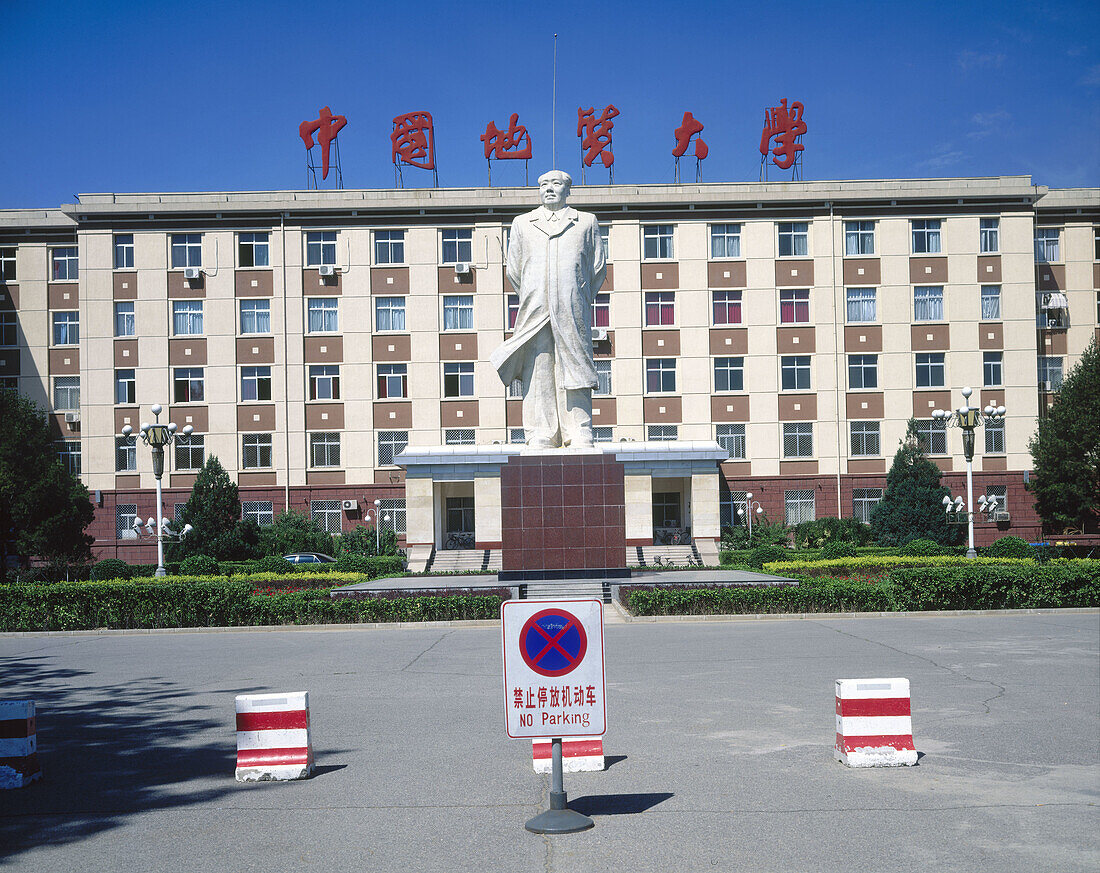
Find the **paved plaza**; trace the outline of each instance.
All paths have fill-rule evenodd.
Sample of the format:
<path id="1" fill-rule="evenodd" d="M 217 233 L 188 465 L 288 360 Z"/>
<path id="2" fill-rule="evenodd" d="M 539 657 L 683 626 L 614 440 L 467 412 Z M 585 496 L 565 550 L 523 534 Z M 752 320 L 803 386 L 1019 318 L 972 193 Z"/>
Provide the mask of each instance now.
<path id="1" fill-rule="evenodd" d="M 608 624 L 606 635 L 609 768 L 603 773 L 565 774 L 570 804 L 595 818 L 594 830 L 551 838 L 525 832 L 524 822 L 545 807 L 548 777 L 532 773 L 530 743 L 505 737 L 499 628 L 494 625 L 71 635 L 0 635 L 0 698 L 35 698 L 43 782 L 0 794 L 0 865 L 13 870 L 88 871 L 562 871 L 1094 871 L 1100 867 L 1100 715 L 1100 614 L 1066 611 L 1011 615 L 841 617 Z M 877 676 L 910 678 L 918 767 L 852 771 L 833 761 L 835 679 Z M 236 784 L 233 697 L 241 692 L 308 690 L 318 771 L 312 779 L 292 784 Z"/>

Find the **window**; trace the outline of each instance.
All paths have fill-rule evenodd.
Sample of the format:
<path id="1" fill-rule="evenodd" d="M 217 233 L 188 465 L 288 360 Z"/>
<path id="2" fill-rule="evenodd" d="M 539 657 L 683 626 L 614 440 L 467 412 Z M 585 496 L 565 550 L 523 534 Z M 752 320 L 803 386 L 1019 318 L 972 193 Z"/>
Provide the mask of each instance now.
<path id="1" fill-rule="evenodd" d="M 342 501 L 311 501 L 311 520 L 329 534 L 339 534 L 342 529 Z"/>
<path id="2" fill-rule="evenodd" d="M 114 269 L 132 269 L 134 266 L 134 239 L 133 234 L 118 234 L 114 236 L 114 256 L 113 261 Z"/>
<path id="3" fill-rule="evenodd" d="M 1003 385 L 1003 352 L 985 352 L 983 355 L 983 366 L 984 386 L 989 387 L 994 387 Z"/>
<path id="4" fill-rule="evenodd" d="M 404 263 L 404 244 L 405 230 L 381 230 L 374 233 L 375 247 L 375 263 L 379 265 L 398 265 Z"/>
<path id="5" fill-rule="evenodd" d="M 5 347 L 17 345 L 17 324 L 16 313 L 12 310 L 0 311 L 0 345 Z"/>
<path id="6" fill-rule="evenodd" d="M 594 395 L 603 396 L 608 396 L 612 394 L 612 368 L 610 360 L 596 360 L 594 362 L 597 375 L 597 386 L 594 390 Z"/>
<path id="7" fill-rule="evenodd" d="M 172 234 L 171 239 L 171 264 L 173 269 L 180 269 L 188 267 L 202 267 L 201 250 L 201 234 Z"/>
<path id="8" fill-rule="evenodd" d="M 610 326 L 610 293 L 598 293 L 593 301 L 592 308 L 592 326 L 598 328 L 606 328 Z"/>
<path id="9" fill-rule="evenodd" d="M 459 362 L 457 363 L 445 363 L 443 368 L 444 376 L 444 397 L 469 397 L 474 395 L 474 362 Z"/>
<path id="10" fill-rule="evenodd" d="M 137 516 L 137 506 L 134 504 L 116 504 L 116 539 L 137 539 L 137 531 L 134 526 L 138 523 Z"/>
<path id="11" fill-rule="evenodd" d="M 274 523 L 273 505 L 273 501 L 244 501 L 242 504 L 242 519 L 246 521 L 252 521 L 260 526 L 270 526 Z"/>
<path id="12" fill-rule="evenodd" d="M 375 301 L 376 331 L 405 331 L 405 298 L 397 296 L 376 297 Z"/>
<path id="13" fill-rule="evenodd" d="M 521 445 L 526 443 L 525 430 L 521 427 L 517 428 L 513 427 L 508 429 L 508 442 L 511 444 Z"/>
<path id="14" fill-rule="evenodd" d="M 115 369 L 115 404 L 132 404 L 136 402 L 136 381 L 134 369 Z"/>
<path id="15" fill-rule="evenodd" d="M 79 345 L 79 313 L 74 311 L 53 312 L 53 345 Z"/>
<path id="16" fill-rule="evenodd" d="M 445 429 L 444 434 L 444 443 L 447 445 L 475 445 L 475 429 L 467 428 L 462 429 Z"/>
<path id="17" fill-rule="evenodd" d="M 308 369 L 309 393 L 309 400 L 334 400 L 340 398 L 340 365 L 310 365 Z"/>
<path id="18" fill-rule="evenodd" d="M 809 289 L 780 289 L 780 321 L 785 324 L 794 323 L 809 323 Z"/>
<path id="19" fill-rule="evenodd" d="M 846 288 L 846 319 L 850 323 L 876 322 L 876 288 Z"/>
<path id="20" fill-rule="evenodd" d="M 646 377 L 646 393 L 676 392 L 676 358 L 656 358 L 654 359 L 646 359 L 645 363 Z"/>
<path id="21" fill-rule="evenodd" d="M 16 247 L 0 247 L 0 282 L 13 282 L 17 279 L 16 264 Z"/>
<path id="22" fill-rule="evenodd" d="M 916 353 L 916 388 L 941 387 L 945 386 L 945 353 Z"/>
<path id="23" fill-rule="evenodd" d="M 849 256 L 860 255 L 873 255 L 875 251 L 875 223 L 871 221 L 847 221 L 845 225 L 845 255 Z"/>
<path id="24" fill-rule="evenodd" d="M 377 395 L 378 399 L 404 398 L 408 396 L 407 381 L 407 364 L 403 363 L 377 365 Z"/>
<path id="25" fill-rule="evenodd" d="M 473 295 L 443 295 L 443 330 L 473 330 Z"/>
<path id="26" fill-rule="evenodd" d="M 995 511 L 1005 511 L 1008 509 L 1007 502 L 1007 485 L 993 485 L 986 487 L 986 493 L 987 497 L 992 497 L 996 498 L 997 502 Z"/>
<path id="27" fill-rule="evenodd" d="M 912 220 L 911 224 L 912 236 L 912 253 L 917 254 L 924 254 L 939 253 L 941 249 L 941 220 Z"/>
<path id="28" fill-rule="evenodd" d="M 238 256 L 239 266 L 243 268 L 256 267 L 269 267 L 269 234 L 265 232 L 243 232 L 238 234 Z"/>
<path id="29" fill-rule="evenodd" d="M 406 498 L 382 498 L 379 508 L 383 530 L 390 530 L 399 535 L 406 533 Z M 388 515 L 389 521 L 385 521 Z"/>
<path id="30" fill-rule="evenodd" d="M 78 279 L 78 250 L 76 246 L 51 249 L 52 278 L 53 281 Z"/>
<path id="31" fill-rule="evenodd" d="M 241 370 L 241 401 L 271 401 L 271 366 L 244 366 Z"/>
<path id="32" fill-rule="evenodd" d="M 880 423 L 876 421 L 851 421 L 850 426 L 850 438 L 851 456 L 880 456 Z"/>
<path id="33" fill-rule="evenodd" d="M 1063 357 L 1038 356 L 1038 378 L 1040 385 L 1050 390 L 1060 390 L 1063 380 Z"/>
<path id="34" fill-rule="evenodd" d="M 1006 452 L 1005 443 L 1005 421 L 1002 419 L 997 421 L 985 424 L 984 428 L 985 436 L 985 452 L 988 454 L 1003 454 Z"/>
<path id="35" fill-rule="evenodd" d="M 204 394 L 204 370 L 201 366 L 191 368 L 175 368 L 173 372 L 173 392 L 174 402 L 178 403 L 201 402 L 205 399 Z"/>
<path id="36" fill-rule="evenodd" d="M 1036 227 L 1035 232 L 1035 258 L 1037 262 L 1046 263 L 1060 261 L 1060 228 L 1054 227 Z"/>
<path id="37" fill-rule="evenodd" d="M 778 251 L 779 257 L 792 257 L 796 256 L 803 257 L 808 254 L 808 222 L 796 222 L 794 223 L 778 223 Z"/>
<path id="38" fill-rule="evenodd" d="M 450 264 L 472 261 L 472 229 L 468 228 L 455 228 L 441 230 L 442 244 L 442 264 Z"/>
<path id="39" fill-rule="evenodd" d="M 14 391 L 18 391 L 18 377 L 12 376 L 0 377 L 0 389 Z"/>
<path id="40" fill-rule="evenodd" d="M 135 307 L 134 301 L 116 301 L 114 305 L 115 337 L 128 337 L 136 335 Z"/>
<path id="41" fill-rule="evenodd" d="M 811 355 L 803 356 L 781 356 L 781 384 L 782 390 L 797 390 L 802 391 L 810 389 L 811 381 L 811 373 L 810 369 Z"/>
<path id="42" fill-rule="evenodd" d="M 181 301 L 173 301 L 173 331 L 175 335 L 194 335 L 203 333 L 203 300 L 183 300 Z"/>
<path id="43" fill-rule="evenodd" d="M 611 261 L 611 252 L 609 242 L 609 225 L 599 225 L 599 230 L 603 247 L 605 261 Z"/>
<path id="44" fill-rule="evenodd" d="M 674 258 L 673 239 L 673 225 L 652 225 L 643 227 L 643 260 L 667 260 Z"/>
<path id="45" fill-rule="evenodd" d="M 800 490 L 798 491 L 784 491 L 786 518 L 787 525 L 794 525 L 815 520 L 815 492 Z"/>
<path id="46" fill-rule="evenodd" d="M 711 248 L 711 259 L 739 258 L 741 254 L 740 249 L 740 240 L 741 224 L 716 224 L 710 226 Z"/>
<path id="47" fill-rule="evenodd" d="M 136 435 L 129 436 L 115 436 L 115 456 L 116 472 L 136 471 Z"/>
<path id="48" fill-rule="evenodd" d="M 797 422 L 782 424 L 782 438 L 783 458 L 807 458 L 813 456 L 813 427 L 812 422 Z"/>
<path id="49" fill-rule="evenodd" d="M 980 253 L 999 253 L 999 218 L 980 218 L 980 242 L 979 249 Z"/>
<path id="50" fill-rule="evenodd" d="M 655 529 L 662 528 L 679 528 L 681 524 L 681 495 L 677 492 L 653 492 L 652 500 L 653 525 Z"/>
<path id="51" fill-rule="evenodd" d="M 944 321 L 944 295 L 942 286 L 915 286 L 914 291 L 914 321 Z"/>
<path id="52" fill-rule="evenodd" d="M 177 434 L 174 441 L 175 453 L 175 468 L 179 470 L 197 470 L 203 467 L 205 460 L 205 439 L 203 435 L 193 434 L 189 435 Z"/>
<path id="53" fill-rule="evenodd" d="M 255 299 L 242 299 L 239 304 L 240 310 L 240 334 L 265 334 L 271 332 L 270 315 L 270 301 Z"/>
<path id="54" fill-rule="evenodd" d="M 595 443 L 609 443 L 613 441 L 613 426 L 594 426 L 592 429 L 593 435 L 593 439 Z"/>
<path id="55" fill-rule="evenodd" d="M 474 498 L 470 496 L 445 497 L 445 518 L 446 530 L 450 533 L 474 533 L 474 515 L 475 511 Z"/>
<path id="56" fill-rule="evenodd" d="M 242 439 L 242 465 L 243 469 L 266 468 L 272 467 L 272 435 L 268 433 L 256 433 L 254 434 L 243 434 Z"/>
<path id="57" fill-rule="evenodd" d="M 652 441 L 674 441 L 678 439 L 678 425 L 650 425 L 647 429 L 647 440 Z"/>
<path id="58" fill-rule="evenodd" d="M 523 397 L 523 383 L 521 379 L 515 379 L 508 385 L 507 392 L 507 397 L 510 399 L 518 399 Z"/>
<path id="59" fill-rule="evenodd" d="M 514 330 L 518 315 L 519 305 L 519 299 L 518 294 L 510 293 L 506 297 L 506 330 Z M 593 318 L 593 326 L 595 326 L 595 318 Z"/>
<path id="60" fill-rule="evenodd" d="M 394 464 L 394 458 L 408 446 L 408 431 L 378 431 L 377 436 L 377 466 L 388 466 Z"/>
<path id="61" fill-rule="evenodd" d="M 981 316 L 982 320 L 1000 321 L 1001 317 L 1001 286 L 997 285 L 985 285 L 981 287 L 980 297 L 981 307 Z"/>
<path id="62" fill-rule="evenodd" d="M 866 389 L 877 388 L 877 354 L 867 354 L 865 355 L 848 355 L 848 366 L 849 389 Z"/>
<path id="63" fill-rule="evenodd" d="M 713 320 L 715 325 L 740 324 L 742 319 L 742 290 L 713 290 L 712 295 L 712 302 Z"/>
<path id="64" fill-rule="evenodd" d="M 336 247 L 337 231 L 306 232 L 306 261 L 307 267 L 336 266 Z"/>
<path id="65" fill-rule="evenodd" d="M 717 424 L 716 429 L 716 439 L 719 445 L 728 452 L 730 459 L 746 459 L 746 424 Z"/>
<path id="66" fill-rule="evenodd" d="M 80 376 L 59 376 L 54 378 L 53 401 L 54 410 L 65 411 L 78 411 L 80 403 Z"/>
<path id="67" fill-rule="evenodd" d="M 671 325 L 675 323 L 675 291 L 650 291 L 645 293 L 645 326 L 652 326 Z"/>
<path id="68" fill-rule="evenodd" d="M 79 477 L 81 473 L 81 444 L 79 440 L 62 440 L 57 442 L 57 450 L 59 459 L 66 470 L 74 477 Z"/>
<path id="69" fill-rule="evenodd" d="M 334 432 L 310 433 L 310 467 L 337 467 L 341 466 L 340 457 L 340 432 Z"/>
<path id="70" fill-rule="evenodd" d="M 714 362 L 714 391 L 719 392 L 744 391 L 744 357 L 715 357 Z"/>
<path id="71" fill-rule="evenodd" d="M 947 454 L 947 441 L 946 430 L 947 426 L 945 420 L 916 420 L 916 431 L 918 442 L 925 453 L 933 455 L 942 455 Z"/>
<path id="72" fill-rule="evenodd" d="M 311 333 L 338 332 L 338 300 L 334 298 L 311 298 L 307 299 L 308 323 L 307 331 Z"/>
<path id="73" fill-rule="evenodd" d="M 853 515 L 856 519 L 865 524 L 870 524 L 871 513 L 874 508 L 883 498 L 883 489 L 858 489 L 853 489 Z"/>

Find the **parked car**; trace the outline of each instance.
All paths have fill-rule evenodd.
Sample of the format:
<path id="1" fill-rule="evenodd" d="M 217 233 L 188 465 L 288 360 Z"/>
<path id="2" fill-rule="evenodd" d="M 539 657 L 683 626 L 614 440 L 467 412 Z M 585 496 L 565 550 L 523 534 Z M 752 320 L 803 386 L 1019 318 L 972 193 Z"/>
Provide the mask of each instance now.
<path id="1" fill-rule="evenodd" d="M 316 553 L 302 552 L 298 553 L 288 554 L 283 556 L 284 560 L 294 564 L 327 563 L 335 563 L 336 559 L 328 555 L 321 553 Z"/>

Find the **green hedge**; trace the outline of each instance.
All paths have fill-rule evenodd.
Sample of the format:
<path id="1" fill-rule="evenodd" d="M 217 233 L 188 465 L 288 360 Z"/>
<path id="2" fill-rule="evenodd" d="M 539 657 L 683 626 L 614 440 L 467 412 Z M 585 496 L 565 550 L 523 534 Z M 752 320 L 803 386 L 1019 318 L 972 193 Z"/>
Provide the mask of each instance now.
<path id="1" fill-rule="evenodd" d="M 888 587 L 838 579 L 806 578 L 796 586 L 713 587 L 699 588 L 660 587 L 656 588 L 624 586 L 620 587 L 620 598 L 627 609 L 636 615 L 645 616 L 683 614 L 739 614 L 888 611 L 894 608 Z"/>
<path id="2" fill-rule="evenodd" d="M 977 566 L 984 567 L 999 565 L 1034 565 L 1034 561 L 1026 559 L 988 558 L 967 559 L 956 556 L 913 556 L 884 555 L 880 556 L 860 556 L 852 558 L 823 559 L 814 561 L 795 560 L 765 563 L 764 572 L 784 576 L 796 575 L 819 576 L 846 576 L 855 574 L 878 575 L 890 573 L 902 568 L 917 567 Z"/>
<path id="3" fill-rule="evenodd" d="M 1013 562 L 1003 560 L 995 564 L 980 564 L 977 560 L 954 565 L 948 569 L 923 567 L 897 570 L 890 574 L 895 600 L 901 610 L 994 609 L 1080 607 L 1100 606 L 1100 560 L 1058 560 L 1042 564 L 1029 561 Z"/>
<path id="4" fill-rule="evenodd" d="M 6 586 L 0 594 L 0 631 L 47 631 L 116 628 L 120 629 L 412 621 L 477 619 L 497 619 L 502 598 L 498 595 L 421 596 L 331 600 L 327 590 L 318 589 L 269 595 L 253 595 L 254 582 L 214 578 L 180 580 L 87 582 Z"/>

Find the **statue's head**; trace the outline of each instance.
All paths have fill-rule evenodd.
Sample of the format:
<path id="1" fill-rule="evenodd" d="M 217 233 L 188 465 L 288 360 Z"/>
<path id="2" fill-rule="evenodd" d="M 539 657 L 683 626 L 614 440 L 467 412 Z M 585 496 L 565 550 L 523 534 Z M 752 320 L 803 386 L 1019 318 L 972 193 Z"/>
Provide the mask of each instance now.
<path id="1" fill-rule="evenodd" d="M 552 209 L 559 208 L 564 205 L 572 184 L 572 178 L 568 173 L 558 170 L 551 170 L 541 175 L 538 180 L 540 199 L 543 204 Z"/>

